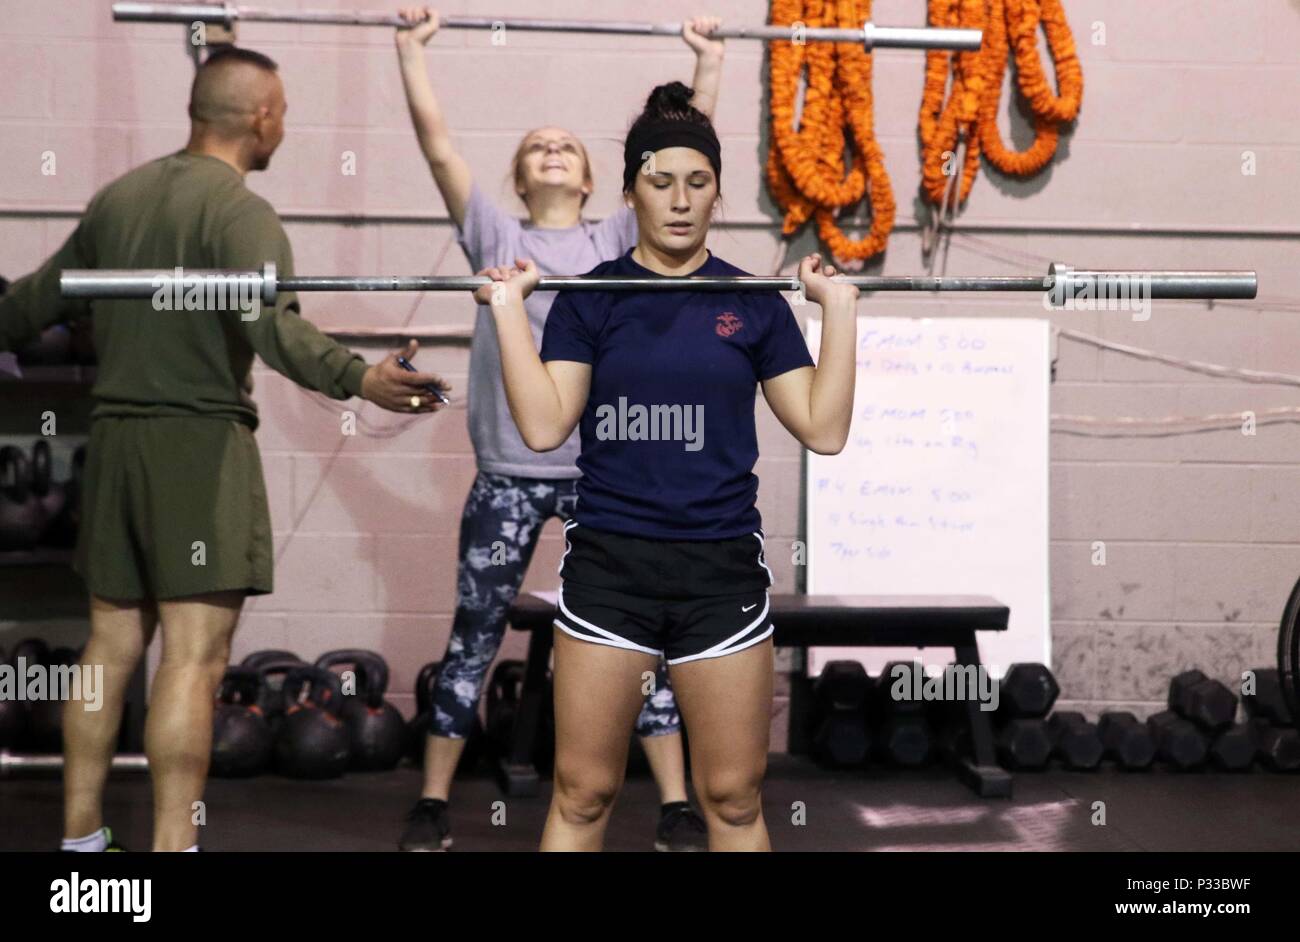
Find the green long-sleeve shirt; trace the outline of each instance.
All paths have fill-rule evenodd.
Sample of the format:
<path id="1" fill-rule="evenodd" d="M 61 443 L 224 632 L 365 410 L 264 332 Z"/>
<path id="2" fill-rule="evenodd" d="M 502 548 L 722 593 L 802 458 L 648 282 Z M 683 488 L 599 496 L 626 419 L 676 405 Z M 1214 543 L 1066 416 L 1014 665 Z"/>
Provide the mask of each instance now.
<path id="1" fill-rule="evenodd" d="M 253 355 L 297 383 L 339 399 L 359 394 L 366 363 L 301 317 L 295 293 L 281 292 L 274 307 L 264 305 L 253 320 L 236 310 L 156 310 L 153 299 L 78 301 L 61 298 L 58 279 L 63 269 L 158 269 L 191 268 L 260 269 L 267 260 L 275 263 L 281 278 L 293 272 L 292 251 L 280 220 L 268 202 L 247 189 L 240 172 L 219 159 L 182 151 L 138 167 L 102 189 L 92 200 L 76 230 L 40 270 L 14 283 L 0 302 L 0 350 L 13 350 L 48 326 L 93 311 L 93 333 L 99 361 L 93 416 L 199 415 L 232 418 L 257 427 L 257 408 L 251 397 Z"/>

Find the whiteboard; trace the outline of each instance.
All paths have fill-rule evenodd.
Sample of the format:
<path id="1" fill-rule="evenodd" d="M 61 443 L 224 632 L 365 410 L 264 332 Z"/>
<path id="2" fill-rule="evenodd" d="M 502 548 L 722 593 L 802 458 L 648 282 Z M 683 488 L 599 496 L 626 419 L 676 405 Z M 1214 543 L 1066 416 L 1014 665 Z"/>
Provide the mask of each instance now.
<path id="1" fill-rule="evenodd" d="M 808 594 L 976 594 L 992 596 L 1010 607 L 1009 630 L 977 634 L 982 663 L 998 676 L 1014 661 L 1050 663 L 1048 489 L 1050 326 L 1046 320 L 974 318 L 915 319 L 859 316 L 854 417 L 845 449 L 833 457 L 806 452 L 807 590 Z M 930 673 L 952 660 L 951 649 L 825 647 L 809 649 L 808 674 L 817 675 L 828 660 L 857 659 L 874 675 L 890 660 L 922 660 Z M 809 349 L 820 351 L 821 321 L 808 319 Z"/>

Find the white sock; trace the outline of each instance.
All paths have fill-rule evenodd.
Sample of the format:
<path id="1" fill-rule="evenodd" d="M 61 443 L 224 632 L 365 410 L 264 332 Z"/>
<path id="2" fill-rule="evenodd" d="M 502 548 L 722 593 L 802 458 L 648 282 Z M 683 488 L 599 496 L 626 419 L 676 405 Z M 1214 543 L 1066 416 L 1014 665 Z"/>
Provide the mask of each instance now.
<path id="1" fill-rule="evenodd" d="M 185 850 L 184 852 L 199 852 L 199 845 L 195 844 Z"/>
<path id="2" fill-rule="evenodd" d="M 104 852 L 108 844 L 108 835 L 107 828 L 102 828 L 87 836 L 73 839 L 62 839 L 61 850 L 77 852 Z"/>

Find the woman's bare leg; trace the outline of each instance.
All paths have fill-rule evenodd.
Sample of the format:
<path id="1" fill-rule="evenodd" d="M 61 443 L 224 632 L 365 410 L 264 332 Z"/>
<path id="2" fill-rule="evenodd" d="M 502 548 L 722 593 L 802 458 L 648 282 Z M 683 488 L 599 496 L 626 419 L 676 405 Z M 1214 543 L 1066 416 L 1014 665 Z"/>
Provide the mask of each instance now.
<path id="1" fill-rule="evenodd" d="M 692 778 L 709 832 L 710 851 L 767 851 L 771 850 L 761 805 L 761 786 L 766 769 L 771 716 L 774 665 L 771 639 L 733 654 L 670 666 L 671 680 L 685 724 L 690 733 Z"/>
<path id="2" fill-rule="evenodd" d="M 631 735 L 644 699 L 641 673 L 654 670 L 657 659 L 655 655 L 579 640 L 554 628 L 554 678 L 556 737 L 554 792 L 541 844 L 541 851 L 600 851 L 610 814 L 624 777 Z"/>

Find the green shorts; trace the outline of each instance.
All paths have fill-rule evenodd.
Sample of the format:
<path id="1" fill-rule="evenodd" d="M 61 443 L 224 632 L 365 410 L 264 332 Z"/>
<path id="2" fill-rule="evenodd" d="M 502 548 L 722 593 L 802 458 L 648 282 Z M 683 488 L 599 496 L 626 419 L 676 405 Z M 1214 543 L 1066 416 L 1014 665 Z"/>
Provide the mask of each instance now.
<path id="1" fill-rule="evenodd" d="M 94 421 L 87 450 L 83 481 L 82 516 L 74 566 L 94 595 L 112 599 L 171 599 L 223 591 L 265 594 L 273 590 L 273 550 L 269 510 L 259 451 L 252 431 L 244 424 L 225 418 L 173 417 L 101 417 Z"/>

